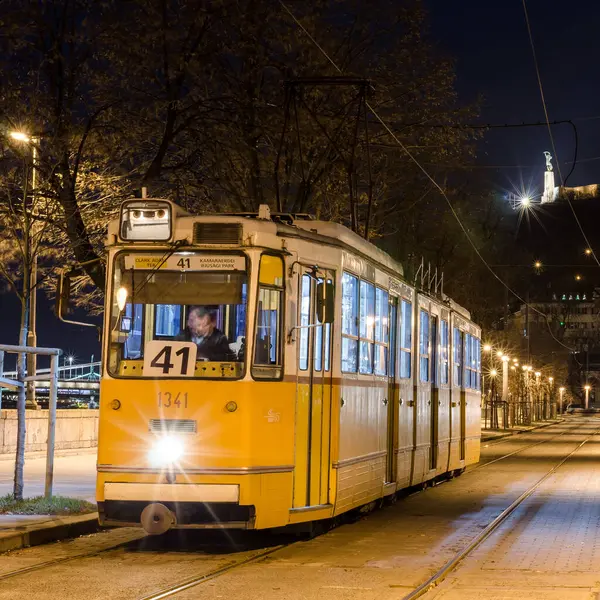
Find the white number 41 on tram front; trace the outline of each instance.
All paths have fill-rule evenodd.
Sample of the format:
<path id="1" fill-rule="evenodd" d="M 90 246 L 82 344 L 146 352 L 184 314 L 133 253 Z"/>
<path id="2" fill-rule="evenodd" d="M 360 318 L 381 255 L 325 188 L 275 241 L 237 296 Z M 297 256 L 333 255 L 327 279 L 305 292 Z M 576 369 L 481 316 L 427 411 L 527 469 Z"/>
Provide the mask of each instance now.
<path id="1" fill-rule="evenodd" d="M 194 375 L 196 363 L 197 347 L 193 342 L 186 342 L 154 340 L 147 342 L 144 346 L 144 354 L 143 375 L 153 377 L 191 377 Z"/>

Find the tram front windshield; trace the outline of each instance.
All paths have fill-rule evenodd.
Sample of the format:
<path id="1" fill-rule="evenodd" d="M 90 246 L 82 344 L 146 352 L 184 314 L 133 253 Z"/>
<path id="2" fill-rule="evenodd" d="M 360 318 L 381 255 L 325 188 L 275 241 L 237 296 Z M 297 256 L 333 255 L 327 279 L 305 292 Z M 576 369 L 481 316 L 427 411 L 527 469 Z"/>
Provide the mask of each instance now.
<path id="1" fill-rule="evenodd" d="M 190 253 L 174 253 L 166 259 L 160 254 L 121 253 L 116 258 L 114 271 L 109 368 L 111 374 L 121 376 L 146 376 L 146 365 L 142 368 L 146 353 L 160 351 L 160 345 L 148 342 L 190 342 L 196 345 L 196 372 L 202 372 L 202 363 L 227 363 L 229 367 L 218 370 L 218 376 L 236 378 L 242 374 L 246 356 L 245 349 L 247 292 L 246 259 L 241 255 L 217 257 Z"/>

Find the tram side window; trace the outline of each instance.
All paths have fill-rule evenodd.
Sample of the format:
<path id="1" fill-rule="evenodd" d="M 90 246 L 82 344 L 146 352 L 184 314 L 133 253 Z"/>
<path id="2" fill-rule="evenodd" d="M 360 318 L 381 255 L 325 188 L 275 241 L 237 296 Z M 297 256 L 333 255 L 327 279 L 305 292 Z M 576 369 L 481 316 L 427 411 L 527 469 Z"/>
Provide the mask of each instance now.
<path id="1" fill-rule="evenodd" d="M 476 373 L 476 389 L 479 390 L 481 389 L 481 340 L 475 338 L 475 343 Z"/>
<path id="2" fill-rule="evenodd" d="M 420 329 L 419 344 L 420 366 L 420 382 L 429 382 L 429 342 L 430 320 L 429 314 L 425 310 L 420 310 Z"/>
<path id="3" fill-rule="evenodd" d="M 311 280 L 310 275 L 306 274 L 302 276 L 301 285 L 300 316 L 299 323 L 300 327 L 299 362 L 299 366 L 300 370 L 308 370 L 309 340 L 310 309 L 311 289 Z"/>
<path id="4" fill-rule="evenodd" d="M 173 337 L 179 334 L 182 328 L 181 324 L 182 320 L 181 319 L 182 307 L 179 305 L 173 305 L 157 304 L 155 308 L 155 339 L 159 339 L 162 337 Z"/>
<path id="5" fill-rule="evenodd" d="M 449 348 L 448 343 L 449 341 L 448 336 L 449 330 L 448 325 L 448 321 L 442 319 L 440 330 L 440 384 L 448 384 L 449 380 Z"/>
<path id="6" fill-rule="evenodd" d="M 374 371 L 376 375 L 387 375 L 388 360 L 389 314 L 389 294 L 380 288 L 376 288 L 375 293 L 375 334 L 374 357 Z"/>
<path id="7" fill-rule="evenodd" d="M 480 341 L 475 337 L 471 335 L 466 335 L 466 348 L 467 352 L 466 361 L 466 382 L 465 387 L 475 390 L 479 389 L 480 381 Z"/>
<path id="8" fill-rule="evenodd" d="M 412 339 L 412 303 L 403 299 L 401 303 L 401 324 L 400 347 L 400 378 L 411 378 L 411 361 Z"/>
<path id="9" fill-rule="evenodd" d="M 344 273 L 342 279 L 342 331 L 341 368 L 343 372 L 350 373 L 357 373 L 358 363 L 358 278 L 347 273 Z"/>
<path id="10" fill-rule="evenodd" d="M 129 334 L 123 346 L 123 359 L 138 359 L 142 356 L 143 334 L 143 304 L 134 304 L 128 303 L 125 307 L 123 323 L 128 325 Z"/>
<path id="11" fill-rule="evenodd" d="M 462 357 L 463 353 L 462 342 L 462 334 L 459 328 L 454 328 L 453 359 L 454 357 L 454 373 L 453 384 L 457 387 L 462 387 Z"/>
<path id="12" fill-rule="evenodd" d="M 331 323 L 326 323 L 323 325 L 325 338 L 324 345 L 325 356 L 324 361 L 324 368 L 326 372 L 329 372 L 331 367 Z M 333 284 L 333 280 L 328 279 L 326 283 Z"/>
<path id="13" fill-rule="evenodd" d="M 281 341 L 283 293 L 283 263 L 280 257 L 269 255 L 262 255 L 260 265 L 254 355 L 252 374 L 254 378 L 268 379 L 280 377 L 282 362 Z"/>
<path id="14" fill-rule="evenodd" d="M 330 361 L 331 323 L 326 323 L 320 324 L 317 322 L 314 328 L 314 371 L 320 371 L 324 368 L 325 372 L 330 370 Z M 323 283 L 323 279 L 319 277 L 318 282 L 319 284 Z M 327 283 L 333 284 L 332 279 L 327 279 Z"/>
<path id="15" fill-rule="evenodd" d="M 373 285 L 364 281 L 360 281 L 360 321 L 359 370 L 361 374 L 369 374 L 373 373 L 373 354 L 375 302 L 375 289 Z"/>
<path id="16" fill-rule="evenodd" d="M 465 334 L 465 372 L 465 389 L 471 389 L 473 384 L 472 379 L 472 336 L 469 334 Z"/>

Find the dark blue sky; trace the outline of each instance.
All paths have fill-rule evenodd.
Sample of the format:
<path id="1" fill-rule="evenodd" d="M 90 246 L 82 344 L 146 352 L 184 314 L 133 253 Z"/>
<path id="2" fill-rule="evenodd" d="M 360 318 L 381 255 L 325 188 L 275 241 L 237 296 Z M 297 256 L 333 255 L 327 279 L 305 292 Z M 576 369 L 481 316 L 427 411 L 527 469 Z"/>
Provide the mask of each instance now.
<path id="1" fill-rule="evenodd" d="M 459 90 L 462 101 L 474 100 L 479 92 L 485 96 L 480 123 L 509 123 L 545 120 L 521 0 L 505 0 L 501 2 L 426 0 L 431 19 L 431 34 L 444 52 L 456 58 Z M 600 117 L 599 95 L 600 91 L 600 44 L 597 39 L 600 23 L 600 3 L 590 0 L 574 0 L 567 2 L 528 0 L 527 4 L 550 120 L 573 119 L 579 131 L 579 163 L 567 185 L 581 185 L 600 182 L 600 160 L 590 161 L 585 159 L 600 157 L 600 118 L 593 120 L 580 120 L 592 116 Z M 544 165 L 543 150 L 552 150 L 547 130 L 542 127 L 493 131 L 487 134 L 480 148 L 478 163 L 482 165 L 524 165 L 530 168 L 489 170 L 483 171 L 495 185 L 508 187 L 508 181 L 532 180 L 540 187 Z M 574 137 L 570 125 L 553 126 L 559 161 L 564 175 L 570 170 L 574 149 Z"/>

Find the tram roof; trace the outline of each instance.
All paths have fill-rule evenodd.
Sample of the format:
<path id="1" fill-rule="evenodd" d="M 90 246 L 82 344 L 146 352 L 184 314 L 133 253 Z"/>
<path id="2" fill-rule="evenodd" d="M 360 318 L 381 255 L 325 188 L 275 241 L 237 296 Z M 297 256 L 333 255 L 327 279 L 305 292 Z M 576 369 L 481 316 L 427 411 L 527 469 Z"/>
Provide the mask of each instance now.
<path id="1" fill-rule="evenodd" d="M 188 212 L 181 207 L 167 200 L 173 207 L 173 214 L 176 220 L 187 222 L 182 228 L 184 230 L 191 229 L 193 222 L 212 222 L 216 223 L 235 222 L 246 224 L 251 220 L 254 232 L 261 234 L 270 234 L 284 237 L 291 236 L 335 246 L 359 254 L 376 262 L 395 273 L 402 278 L 404 274 L 402 264 L 394 259 L 387 253 L 341 224 L 330 221 L 315 220 L 312 216 L 307 214 L 273 213 L 266 207 L 261 206 L 258 213 L 207 213 L 195 215 Z M 470 315 L 469 311 L 444 294 L 444 301 L 450 304 L 451 309 L 470 320 Z M 118 232 L 119 221 L 115 220 L 109 227 L 109 239 Z"/>

